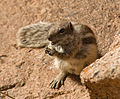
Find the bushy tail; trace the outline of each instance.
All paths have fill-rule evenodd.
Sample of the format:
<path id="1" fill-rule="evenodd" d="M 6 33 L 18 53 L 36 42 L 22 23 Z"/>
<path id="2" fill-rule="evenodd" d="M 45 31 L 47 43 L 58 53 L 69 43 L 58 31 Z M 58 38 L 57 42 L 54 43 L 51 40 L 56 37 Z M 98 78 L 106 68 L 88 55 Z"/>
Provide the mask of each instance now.
<path id="1" fill-rule="evenodd" d="M 40 22 L 37 24 L 33 24 L 20 28 L 17 33 L 17 42 L 18 46 L 23 47 L 30 47 L 34 48 L 43 47 L 47 45 L 48 43 L 47 37 L 49 29 L 51 28 L 52 24 L 50 23 L 44 22 Z"/>

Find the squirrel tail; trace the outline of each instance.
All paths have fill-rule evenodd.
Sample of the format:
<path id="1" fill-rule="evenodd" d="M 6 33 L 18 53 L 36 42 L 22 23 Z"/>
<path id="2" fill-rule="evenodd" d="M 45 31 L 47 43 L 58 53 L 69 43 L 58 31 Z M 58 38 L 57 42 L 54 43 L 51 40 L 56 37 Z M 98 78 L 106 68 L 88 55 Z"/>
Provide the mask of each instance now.
<path id="1" fill-rule="evenodd" d="M 36 48 L 40 48 L 46 46 L 48 44 L 47 35 L 48 37 L 48 32 L 52 25 L 51 23 L 44 22 L 40 22 L 36 24 L 32 24 L 24 27 L 21 27 L 18 31 L 16 37 L 17 35 L 17 45 L 21 47 L 27 47 Z"/>

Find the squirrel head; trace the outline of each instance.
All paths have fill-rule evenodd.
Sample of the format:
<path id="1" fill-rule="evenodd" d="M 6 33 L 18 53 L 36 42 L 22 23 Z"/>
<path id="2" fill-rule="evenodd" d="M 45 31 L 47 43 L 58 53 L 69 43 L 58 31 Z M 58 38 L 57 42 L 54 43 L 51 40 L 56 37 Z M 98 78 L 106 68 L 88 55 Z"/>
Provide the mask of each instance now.
<path id="1" fill-rule="evenodd" d="M 73 34 L 74 28 L 71 22 L 67 21 L 61 21 L 59 22 L 55 23 L 57 24 L 53 24 L 53 25 L 49 31 L 48 38 L 48 40 L 52 42 L 53 43 L 58 43 L 59 41 L 63 41 L 63 39 L 65 39 L 66 37 L 66 39 L 71 35 Z"/>

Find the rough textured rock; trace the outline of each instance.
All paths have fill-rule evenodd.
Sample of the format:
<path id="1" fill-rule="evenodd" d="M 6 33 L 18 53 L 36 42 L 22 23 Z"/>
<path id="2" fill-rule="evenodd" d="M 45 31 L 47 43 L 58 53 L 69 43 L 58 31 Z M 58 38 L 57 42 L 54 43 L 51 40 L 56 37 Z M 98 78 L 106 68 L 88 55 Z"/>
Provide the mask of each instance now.
<path id="1" fill-rule="evenodd" d="M 89 25 L 94 31 L 96 35 L 98 43 L 98 47 L 101 54 L 104 55 L 109 51 L 113 49 L 119 43 L 113 44 L 114 39 L 114 35 L 117 35 L 118 33 L 120 22 L 120 0 L 0 0 L 0 56 L 0 95 L 6 99 L 10 98 L 4 94 L 6 94 L 17 99 L 35 99 L 50 98 L 54 97 L 56 99 L 64 98 L 69 99 L 90 99 L 88 91 L 85 87 L 80 84 L 80 79 L 75 76 L 70 76 L 65 80 L 65 85 L 58 90 L 53 90 L 49 89 L 49 82 L 55 77 L 58 72 L 59 71 L 53 68 L 53 58 L 44 55 L 44 49 L 35 49 L 27 48 L 21 49 L 16 46 L 16 34 L 19 28 L 28 25 L 37 23 L 41 21 L 46 22 L 53 22 L 58 20 L 62 18 L 66 18 L 71 20 L 77 22 L 83 23 Z M 114 46 L 111 49 L 110 46 Z"/>
<path id="2" fill-rule="evenodd" d="M 92 64 L 86 68 L 82 71 L 81 76 L 82 83 L 84 83 L 91 92 L 90 91 L 91 97 L 93 99 L 119 99 L 120 97 L 120 34 L 115 36 L 115 39 L 111 47 L 110 46 L 110 51 L 107 53 L 101 58 L 97 60 Z"/>

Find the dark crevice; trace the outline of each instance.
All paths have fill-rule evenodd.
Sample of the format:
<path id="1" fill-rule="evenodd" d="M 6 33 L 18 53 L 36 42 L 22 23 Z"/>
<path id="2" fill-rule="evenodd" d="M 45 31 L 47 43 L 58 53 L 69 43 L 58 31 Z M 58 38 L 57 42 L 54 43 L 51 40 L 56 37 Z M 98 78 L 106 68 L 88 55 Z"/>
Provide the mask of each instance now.
<path id="1" fill-rule="evenodd" d="M 0 87 L 0 91 L 5 91 L 11 89 L 15 87 L 21 87 L 25 86 L 25 81 L 21 81 L 13 84 L 7 85 L 3 85 L 5 86 Z"/>
<path id="2" fill-rule="evenodd" d="M 1 87 L 0 86 L 0 91 L 6 91 L 6 90 L 14 88 L 17 84 L 18 83 L 15 83 L 11 85 L 5 85 Z"/>

